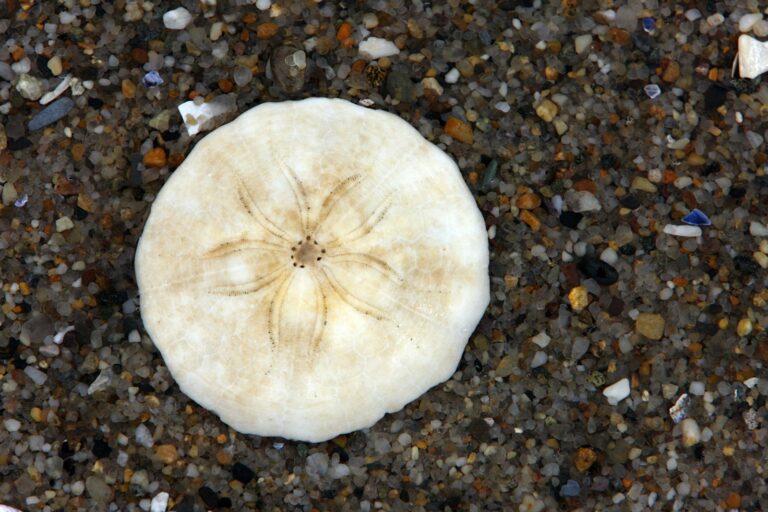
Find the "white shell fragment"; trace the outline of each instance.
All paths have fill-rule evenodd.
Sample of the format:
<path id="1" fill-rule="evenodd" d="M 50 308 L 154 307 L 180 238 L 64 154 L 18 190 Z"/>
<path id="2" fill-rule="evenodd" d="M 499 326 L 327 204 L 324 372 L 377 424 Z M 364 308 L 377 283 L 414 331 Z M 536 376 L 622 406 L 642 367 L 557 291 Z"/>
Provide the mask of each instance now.
<path id="1" fill-rule="evenodd" d="M 189 135 L 192 136 L 202 131 L 207 131 L 215 128 L 222 118 L 224 118 L 236 110 L 236 104 L 233 95 L 223 95 L 215 98 L 211 101 L 198 104 L 194 101 L 188 101 L 178 106 L 179 112 Z"/>
<path id="2" fill-rule="evenodd" d="M 679 225 L 667 224 L 664 228 L 663 232 L 670 235 L 674 236 L 685 237 L 698 237 L 702 235 L 702 231 L 700 227 L 691 225 Z"/>
<path id="3" fill-rule="evenodd" d="M 607 399 L 610 405 L 617 405 L 622 400 L 626 398 L 630 395 L 630 384 L 628 378 L 624 378 L 607 387 L 603 390 L 603 394 Z"/>
<path id="4" fill-rule="evenodd" d="M 216 412 L 222 420 L 241 432 L 316 442 L 372 425 L 386 413 L 396 411 L 454 373 L 468 339 L 489 302 L 488 250 L 484 221 L 455 163 L 399 117 L 340 100 L 318 99 L 259 105 L 202 139 L 157 195 L 137 249 L 136 270 L 144 325 L 182 390 L 198 403 Z"/>
<path id="5" fill-rule="evenodd" d="M 739 38 L 738 43 L 738 55 L 739 75 L 743 78 L 754 79 L 768 70 L 768 42 L 762 42 L 750 36 L 742 34 Z"/>
<path id="6" fill-rule="evenodd" d="M 370 37 L 359 44 L 359 52 L 361 56 L 370 59 L 378 59 L 378 58 L 391 56 L 399 54 L 400 51 L 394 43 L 386 39 L 375 37 Z"/>

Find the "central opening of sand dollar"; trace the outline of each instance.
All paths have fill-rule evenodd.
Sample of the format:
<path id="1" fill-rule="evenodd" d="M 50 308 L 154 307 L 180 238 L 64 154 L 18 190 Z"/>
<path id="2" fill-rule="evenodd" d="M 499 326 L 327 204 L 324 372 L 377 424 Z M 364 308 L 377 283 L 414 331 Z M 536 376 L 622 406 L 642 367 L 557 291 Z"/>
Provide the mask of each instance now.
<path id="1" fill-rule="evenodd" d="M 299 268 L 306 268 L 322 260 L 326 252 L 326 250 L 315 240 L 311 236 L 307 236 L 302 240 L 298 241 L 298 243 L 291 247 L 291 258 L 293 266 Z"/>

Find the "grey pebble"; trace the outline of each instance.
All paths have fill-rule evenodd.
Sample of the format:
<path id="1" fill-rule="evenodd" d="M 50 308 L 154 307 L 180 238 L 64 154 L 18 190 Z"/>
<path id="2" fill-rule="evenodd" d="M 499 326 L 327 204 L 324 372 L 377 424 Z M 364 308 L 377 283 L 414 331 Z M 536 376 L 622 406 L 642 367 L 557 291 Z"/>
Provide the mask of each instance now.
<path id="1" fill-rule="evenodd" d="M 28 129 L 31 131 L 35 131 L 56 122 L 67 115 L 74 107 L 74 101 L 68 97 L 64 97 L 58 99 L 39 112 L 32 118 L 28 124 Z"/>

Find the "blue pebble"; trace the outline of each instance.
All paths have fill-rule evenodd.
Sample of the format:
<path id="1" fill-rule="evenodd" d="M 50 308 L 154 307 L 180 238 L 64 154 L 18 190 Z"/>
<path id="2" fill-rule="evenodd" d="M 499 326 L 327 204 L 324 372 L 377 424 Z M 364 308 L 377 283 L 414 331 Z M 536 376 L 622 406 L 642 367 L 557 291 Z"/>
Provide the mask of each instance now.
<path id="1" fill-rule="evenodd" d="M 643 18 L 642 19 L 642 24 L 643 30 L 649 33 L 654 31 L 656 27 L 656 23 L 653 17 L 645 17 Z"/>
<path id="2" fill-rule="evenodd" d="M 681 219 L 683 222 L 690 225 L 701 226 L 711 226 L 711 221 L 704 213 L 697 209 L 695 209 Z"/>
<path id="3" fill-rule="evenodd" d="M 143 78 L 143 83 L 145 87 L 149 87 L 161 85 L 165 82 L 164 81 L 158 72 L 153 70 L 145 74 Z"/>
<path id="4" fill-rule="evenodd" d="M 560 489 L 560 495 L 563 497 L 574 497 L 580 495 L 580 485 L 576 480 L 569 479 Z"/>
<path id="5" fill-rule="evenodd" d="M 71 98 L 67 97 L 63 97 L 56 100 L 32 117 L 32 118 L 28 124 L 29 131 L 35 131 L 56 122 L 67 115 L 71 111 L 75 104 Z"/>

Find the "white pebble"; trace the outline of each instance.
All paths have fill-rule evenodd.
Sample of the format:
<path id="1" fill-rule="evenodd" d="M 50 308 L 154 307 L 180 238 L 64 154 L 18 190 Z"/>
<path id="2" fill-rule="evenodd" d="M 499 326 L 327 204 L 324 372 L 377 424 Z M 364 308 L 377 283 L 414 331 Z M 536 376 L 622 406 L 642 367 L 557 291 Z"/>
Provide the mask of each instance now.
<path id="1" fill-rule="evenodd" d="M 535 368 L 542 366 L 549 360 L 547 354 L 541 351 L 537 351 L 534 355 L 531 362 L 530 367 Z"/>
<path id="2" fill-rule="evenodd" d="M 664 233 L 675 236 L 686 237 L 698 237 L 702 235 L 702 231 L 700 227 L 696 226 L 688 225 L 675 225 L 669 224 L 664 227 Z"/>
<path id="3" fill-rule="evenodd" d="M 706 20 L 708 25 L 713 28 L 720 25 L 721 24 L 725 21 L 725 19 L 723 15 L 719 13 L 715 13 L 707 18 Z"/>
<path id="4" fill-rule="evenodd" d="M 9 432 L 15 432 L 19 430 L 21 425 L 21 423 L 17 420 L 13 418 L 9 418 L 4 421 L 4 425 L 6 430 Z"/>
<path id="5" fill-rule="evenodd" d="M 570 206 L 572 211 L 580 213 L 584 212 L 601 210 L 601 205 L 597 198 L 589 191 L 579 191 L 569 190 L 566 194 L 566 201 Z"/>
<path id="6" fill-rule="evenodd" d="M 169 499 L 169 494 L 166 492 L 161 492 L 152 498 L 150 505 L 150 512 L 165 512 L 166 510 Z"/>
<path id="7" fill-rule="evenodd" d="M 749 231 L 752 236 L 768 236 L 768 227 L 761 223 L 756 221 L 751 221 Z"/>
<path id="8" fill-rule="evenodd" d="M 630 395 L 630 381 L 626 378 L 624 378 L 619 381 L 607 387 L 603 390 L 603 394 L 611 405 L 617 405 L 622 400 L 626 398 Z"/>
<path id="9" fill-rule="evenodd" d="M 82 480 L 78 480 L 71 485 L 70 490 L 71 494 L 75 496 L 79 496 L 82 495 L 85 490 L 85 485 L 83 481 Z"/>
<path id="10" fill-rule="evenodd" d="M 184 7 L 179 7 L 163 14 L 163 22 L 165 27 L 170 30 L 183 30 L 192 22 L 193 18 L 192 14 Z"/>
<path id="11" fill-rule="evenodd" d="M 576 53 L 579 54 L 583 53 L 592 43 L 593 39 L 591 34 L 582 34 L 584 35 L 577 36 L 574 40 L 574 45 Z"/>
<path id="12" fill-rule="evenodd" d="M 360 55 L 369 59 L 377 59 L 383 57 L 393 56 L 399 54 L 400 51 L 394 43 L 386 39 L 374 37 L 370 37 L 359 44 L 359 51 Z"/>
<path id="13" fill-rule="evenodd" d="M 693 418 L 685 418 L 680 424 L 684 446 L 689 447 L 693 446 L 699 443 L 701 439 L 701 431 L 699 426 Z"/>
<path id="14" fill-rule="evenodd" d="M 544 330 L 531 338 L 532 342 L 542 348 L 544 348 L 550 344 L 551 338 Z"/>
<path id="15" fill-rule="evenodd" d="M 57 232 L 61 232 L 69 230 L 74 228 L 74 224 L 70 218 L 65 216 L 60 218 L 56 220 L 55 224 Z"/>
<path id="16" fill-rule="evenodd" d="M 140 424 L 135 431 L 135 438 L 138 443 L 143 446 L 148 448 L 152 447 L 154 443 L 151 432 L 149 430 L 144 424 Z"/>
<path id="17" fill-rule="evenodd" d="M 452 68 L 447 74 L 446 72 L 445 79 L 446 83 L 451 84 L 457 83 L 459 78 L 460 74 L 457 68 Z"/>
<path id="18" fill-rule="evenodd" d="M 691 381 L 689 388 L 689 392 L 691 395 L 700 396 L 704 395 L 705 391 L 705 386 L 704 382 L 700 381 Z"/>
<path id="19" fill-rule="evenodd" d="M 608 246 L 600 255 L 600 259 L 605 262 L 611 265 L 617 264 L 618 257 L 617 252 Z"/>
<path id="20" fill-rule="evenodd" d="M 762 20 L 763 16 L 761 13 L 750 13 L 742 16 L 739 20 L 739 31 L 744 33 L 749 32 L 752 28 L 758 21 Z"/>
<path id="21" fill-rule="evenodd" d="M 257 9 L 261 10 L 262 11 L 268 10 L 271 6 L 271 0 L 257 0 L 256 5 Z"/>

